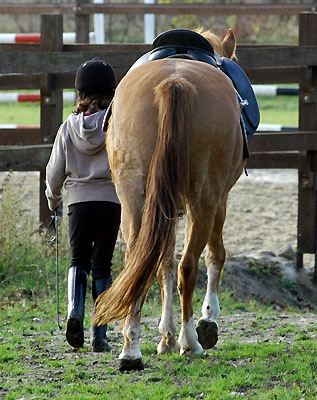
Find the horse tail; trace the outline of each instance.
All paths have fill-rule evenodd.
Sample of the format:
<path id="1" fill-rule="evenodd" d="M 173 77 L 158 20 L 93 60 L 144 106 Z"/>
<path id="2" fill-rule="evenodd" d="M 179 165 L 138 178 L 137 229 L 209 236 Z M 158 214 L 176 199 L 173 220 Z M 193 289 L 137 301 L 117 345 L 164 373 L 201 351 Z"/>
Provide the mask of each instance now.
<path id="1" fill-rule="evenodd" d="M 192 127 L 192 113 L 194 96 L 196 89 L 190 82 L 183 78 L 167 78 L 155 87 L 155 103 L 158 108 L 158 132 L 156 145 L 149 169 L 146 187 L 146 196 L 140 231 L 135 243 L 128 253 L 125 267 L 109 289 L 100 296 L 97 301 L 94 322 L 102 325 L 119 318 L 123 318 L 133 312 L 137 312 L 136 305 L 142 306 L 148 291 L 154 279 L 161 262 L 166 262 L 174 255 L 168 250 L 172 240 L 179 208 L 189 200 L 189 140 Z"/>

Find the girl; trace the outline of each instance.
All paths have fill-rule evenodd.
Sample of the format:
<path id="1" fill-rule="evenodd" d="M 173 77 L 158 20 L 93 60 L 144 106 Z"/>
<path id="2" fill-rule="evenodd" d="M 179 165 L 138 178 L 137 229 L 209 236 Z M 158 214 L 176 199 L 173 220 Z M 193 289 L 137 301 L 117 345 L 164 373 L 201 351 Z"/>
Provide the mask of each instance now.
<path id="1" fill-rule="evenodd" d="M 63 186 L 66 190 L 68 203 L 69 235 L 72 256 L 68 277 L 68 313 L 66 333 L 66 339 L 73 348 L 81 348 L 84 343 L 84 333 L 83 326 L 87 280 L 88 274 L 92 271 L 92 296 L 94 301 L 105 290 L 111 285 L 111 262 L 120 223 L 121 207 L 112 181 L 105 144 L 105 133 L 102 128 L 106 110 L 114 94 L 116 83 L 115 75 L 111 66 L 104 61 L 95 59 L 83 63 L 78 69 L 75 80 L 75 86 L 78 92 L 78 100 L 74 111 L 61 126 L 57 133 L 50 158 L 46 168 L 46 195 L 50 210 L 56 211 L 62 198 L 61 191 Z M 110 351 L 106 336 L 107 326 L 99 327 L 92 325 L 92 348 L 94 352 Z"/>

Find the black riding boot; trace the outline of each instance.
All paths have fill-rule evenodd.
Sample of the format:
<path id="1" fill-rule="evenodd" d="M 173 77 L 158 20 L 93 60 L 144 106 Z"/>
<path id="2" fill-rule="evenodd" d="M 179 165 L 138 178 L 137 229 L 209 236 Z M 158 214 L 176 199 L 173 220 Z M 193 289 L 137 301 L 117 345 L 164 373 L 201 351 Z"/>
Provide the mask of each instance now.
<path id="1" fill-rule="evenodd" d="M 83 347 L 84 341 L 84 334 L 83 325 L 85 306 L 85 302 L 87 282 L 87 273 L 80 268 L 74 266 L 69 269 L 68 280 L 68 314 L 67 323 L 66 338 L 68 342 L 72 347 L 77 348 Z"/>
<path id="2" fill-rule="evenodd" d="M 107 325 L 97 326 L 93 324 L 92 327 L 92 352 L 109 352 L 111 349 L 108 343 L 106 334 L 107 330 Z M 92 285 L 92 294 L 94 302 L 95 302 L 98 296 L 104 291 L 109 288 L 112 282 L 111 277 L 107 279 L 97 279 L 93 280 Z"/>

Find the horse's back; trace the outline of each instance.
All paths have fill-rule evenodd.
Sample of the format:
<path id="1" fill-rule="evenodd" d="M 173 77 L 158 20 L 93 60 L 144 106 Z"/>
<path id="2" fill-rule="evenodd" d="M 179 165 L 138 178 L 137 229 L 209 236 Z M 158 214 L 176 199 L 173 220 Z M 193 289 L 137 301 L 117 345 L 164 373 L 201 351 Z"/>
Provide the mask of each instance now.
<path id="1" fill-rule="evenodd" d="M 232 84 L 223 72 L 212 66 L 203 62 L 179 59 L 164 59 L 149 62 L 137 68 L 126 75 L 119 84 L 116 94 L 116 99 L 123 107 L 128 106 L 137 119 L 144 120 L 144 114 L 150 118 L 157 115 L 157 110 L 154 104 L 154 89 L 159 83 L 168 78 L 184 78 L 195 86 L 197 94 L 194 103 L 193 118 L 198 122 L 204 120 L 204 123 L 208 123 L 209 117 L 214 124 L 218 123 L 222 124 L 224 119 L 230 118 L 231 114 L 234 119 L 239 119 L 239 111 L 237 106 L 236 95 Z M 221 107 L 223 111 L 219 113 Z M 120 108 L 117 112 L 121 113 Z M 214 111 L 218 112 L 214 115 Z"/>
<path id="2" fill-rule="evenodd" d="M 196 129 L 205 130 L 207 135 L 216 135 L 219 130 L 225 135 L 232 135 L 232 126 L 239 124 L 240 112 L 233 86 L 224 73 L 214 67 L 202 62 L 178 59 L 164 59 L 149 62 L 128 73 L 121 81 L 116 91 L 114 112 L 118 120 L 123 121 L 121 127 L 128 131 L 133 131 L 133 135 L 142 135 L 150 130 L 155 133 L 157 128 L 157 108 L 153 101 L 155 96 L 154 89 L 159 83 L 168 78 L 184 78 L 194 85 L 196 92 L 193 107 L 193 135 Z M 125 123 L 125 118 L 129 118 L 129 124 Z M 134 130 L 137 125 L 139 130 Z"/>
<path id="3" fill-rule="evenodd" d="M 113 149 L 119 146 L 122 152 L 126 154 L 125 162 L 121 169 L 126 168 L 129 159 L 131 168 L 146 171 L 148 167 L 155 149 L 158 127 L 158 107 L 155 101 L 155 89 L 163 80 L 181 78 L 191 83 L 194 88 L 191 118 L 191 127 L 189 131 L 190 169 L 193 181 L 198 175 L 205 174 L 204 169 L 221 164 L 221 169 L 218 174 L 224 181 L 228 169 L 234 170 L 238 168 L 241 162 L 242 148 L 242 135 L 240 129 L 240 110 L 233 85 L 225 75 L 214 67 L 202 62 L 178 59 L 164 59 L 146 63 L 127 74 L 120 83 L 115 94 L 113 113 L 114 123 L 110 131 L 114 138 Z M 225 186 L 230 186 L 234 183 L 228 182 Z M 236 180 L 236 176 L 231 180 Z"/>

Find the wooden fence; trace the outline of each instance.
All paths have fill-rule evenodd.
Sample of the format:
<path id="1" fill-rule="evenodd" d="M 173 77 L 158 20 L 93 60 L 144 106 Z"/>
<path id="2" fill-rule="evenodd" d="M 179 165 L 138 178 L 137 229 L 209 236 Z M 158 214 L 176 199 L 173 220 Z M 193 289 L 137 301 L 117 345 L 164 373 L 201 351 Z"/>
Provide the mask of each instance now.
<path id="1" fill-rule="evenodd" d="M 11 14 L 37 14 L 56 13 L 80 15 L 90 15 L 95 13 L 114 14 L 132 14 L 137 15 L 150 13 L 157 14 L 167 14 L 220 15 L 292 15 L 302 12 L 315 12 L 317 5 L 315 0 L 300 2 L 280 2 L 278 5 L 274 0 L 258 3 L 224 4 L 201 3 L 197 4 L 193 3 L 179 4 L 153 4 L 131 3 L 116 3 L 94 4 L 87 0 L 77 0 L 76 2 L 64 4 L 57 3 L 51 4 L 13 3 L 0 4 L 0 13 Z"/>
<path id="2" fill-rule="evenodd" d="M 121 44 L 101 45 L 85 44 L 63 45 L 62 37 L 63 29 L 63 16 L 59 14 L 41 15 L 41 44 L 28 44 L 0 45 L 0 89 L 14 90 L 19 89 L 41 89 L 41 129 L 0 130 L 0 170 L 40 170 L 40 221 L 46 222 L 49 214 L 44 193 L 45 185 L 45 168 L 56 132 L 62 120 L 62 92 L 64 88 L 73 88 L 75 74 L 79 65 L 86 60 L 95 57 L 107 60 L 114 66 L 117 75 L 120 80 L 133 63 L 151 47 L 147 44 Z M 299 83 L 299 132 L 275 132 L 255 134 L 250 141 L 251 158 L 248 162 L 248 168 L 297 168 L 299 173 L 298 200 L 298 259 L 297 266 L 302 267 L 304 253 L 314 254 L 317 262 L 317 181 L 316 177 L 317 161 L 317 12 L 302 12 L 299 17 L 299 45 L 242 45 L 237 48 L 239 62 L 253 84 L 288 83 Z M 84 5 L 80 12 L 86 17 L 90 12 L 119 12 L 116 8 L 109 10 L 110 5 Z M 166 13 L 166 8 L 155 5 L 136 5 L 140 14 L 147 12 Z M 136 13 L 136 9 L 125 4 L 126 9 L 120 11 Z M 270 4 L 271 9 L 277 13 L 287 12 Z M 198 4 L 185 12 L 198 13 Z M 21 11 L 25 5 L 16 5 L 15 11 Z M 209 5 L 209 13 L 213 14 L 215 7 Z M 12 11 L 7 6 L 6 13 Z M 59 5 L 65 11 L 65 5 Z"/>

